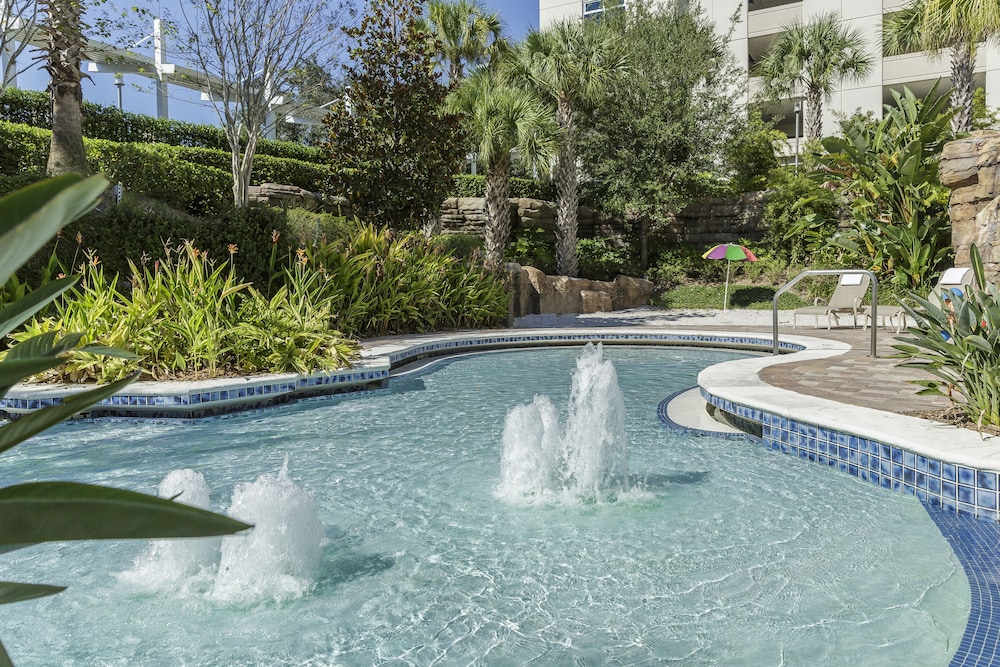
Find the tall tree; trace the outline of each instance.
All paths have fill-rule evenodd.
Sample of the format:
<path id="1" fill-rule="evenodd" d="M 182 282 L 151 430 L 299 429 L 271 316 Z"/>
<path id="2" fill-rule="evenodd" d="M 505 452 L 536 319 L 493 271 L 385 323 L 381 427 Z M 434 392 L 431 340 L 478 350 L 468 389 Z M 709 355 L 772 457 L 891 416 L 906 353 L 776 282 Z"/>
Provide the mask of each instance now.
<path id="1" fill-rule="evenodd" d="M 776 100 L 794 96 L 800 88 L 805 100 L 805 135 L 808 140 L 822 137 L 822 109 L 824 101 L 829 99 L 836 88 L 846 81 L 861 81 L 873 70 L 873 57 L 866 52 L 866 40 L 858 30 L 850 29 L 842 24 L 836 11 L 813 16 L 807 23 L 796 22 L 784 27 L 763 57 L 757 62 L 756 73 L 764 80 L 764 96 Z"/>
<path id="2" fill-rule="evenodd" d="M 344 66 L 348 95 L 332 105 L 325 121 L 330 137 L 324 148 L 336 175 L 333 187 L 350 196 L 357 208 L 375 217 L 378 222 L 398 229 L 419 229 L 440 216 L 440 207 L 463 160 L 464 148 L 459 116 L 443 110 L 448 91 L 435 71 L 433 41 L 421 25 L 421 3 L 416 0 L 372 0 L 359 26 L 344 29 L 346 34 L 357 41 L 349 51 L 351 62 Z"/>
<path id="3" fill-rule="evenodd" d="M 185 49 L 192 62 L 217 82 L 208 91 L 230 146 L 234 204 L 246 205 L 255 152 L 271 107 L 280 91 L 287 88 L 298 66 L 310 59 L 317 62 L 333 50 L 335 30 L 344 17 L 344 5 L 332 5 L 324 0 L 183 0 L 181 7 L 186 29 Z"/>
<path id="4" fill-rule="evenodd" d="M 1000 38 L 1000 2 L 973 0 L 913 0 L 906 7 L 886 19 L 883 26 L 883 52 L 887 55 L 896 55 L 921 50 L 936 54 L 946 50 L 950 52 L 952 90 L 951 103 L 957 110 L 952 119 L 952 129 L 956 132 L 973 130 L 975 88 L 973 79 L 977 48 L 982 43 Z"/>
<path id="5" fill-rule="evenodd" d="M 597 102 L 616 78 L 628 69 L 627 57 L 621 37 L 610 29 L 606 22 L 579 22 L 563 21 L 542 32 L 532 31 L 501 65 L 505 78 L 527 81 L 555 110 L 556 118 L 562 130 L 562 141 L 555 167 L 557 198 L 557 230 L 556 263 L 560 274 L 574 277 L 578 274 L 577 246 L 577 145 L 576 134 L 577 114 Z"/>
<path id="6" fill-rule="evenodd" d="M 727 141 L 742 132 L 747 120 L 743 105 L 737 101 L 744 89 L 739 82 L 746 78 L 727 48 L 726 37 L 718 35 L 712 22 L 699 10 L 683 6 L 678 2 L 654 3 L 649 0 L 635 0 L 623 11 L 607 12 L 601 20 L 622 37 L 631 63 L 641 63 L 613 82 L 605 96 L 580 119 L 580 156 L 589 176 L 584 185 L 602 202 L 603 211 L 625 219 L 644 242 L 649 229 L 665 223 L 697 193 L 701 181 L 698 176 L 707 172 L 718 172 L 726 152 Z"/>
<path id="7" fill-rule="evenodd" d="M 82 0 L 42 0 L 45 17 L 40 29 L 46 41 L 44 52 L 44 67 L 51 77 L 48 88 L 52 101 L 52 133 L 47 172 L 54 176 L 70 173 L 87 174 L 90 170 L 83 143 L 82 124 L 82 73 L 80 66 L 86 42 L 82 20 L 84 5 Z"/>
<path id="8" fill-rule="evenodd" d="M 514 155 L 529 168 L 539 165 L 544 169 L 556 154 L 559 140 L 559 131 L 552 112 L 530 91 L 507 85 L 497 80 L 494 70 L 481 69 L 467 79 L 448 97 L 448 109 L 462 113 L 465 130 L 477 146 L 479 161 L 485 165 L 485 266 L 495 269 L 500 266 L 506 244 L 510 235 L 511 216 L 509 198 L 511 170 Z"/>
<path id="9" fill-rule="evenodd" d="M 465 75 L 465 67 L 474 67 L 490 61 L 504 52 L 508 46 L 502 35 L 503 23 L 500 15 L 485 8 L 479 0 L 429 0 L 427 6 L 426 27 L 438 43 L 441 66 L 447 74 L 449 84 L 457 84 Z"/>

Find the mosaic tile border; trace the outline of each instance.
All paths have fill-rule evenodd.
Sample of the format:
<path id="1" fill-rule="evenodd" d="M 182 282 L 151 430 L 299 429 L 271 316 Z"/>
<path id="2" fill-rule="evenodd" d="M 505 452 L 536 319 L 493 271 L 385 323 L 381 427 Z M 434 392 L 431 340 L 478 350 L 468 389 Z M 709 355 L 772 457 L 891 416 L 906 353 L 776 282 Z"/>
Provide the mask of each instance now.
<path id="1" fill-rule="evenodd" d="M 306 376 L 290 374 L 235 378 L 195 382 L 141 382 L 130 385 L 124 392 L 110 397 L 80 413 L 76 418 L 127 417 L 137 419 L 193 419 L 216 416 L 294 402 L 310 396 L 365 392 L 388 386 L 391 370 L 412 362 L 439 356 L 494 349 L 551 345 L 569 345 L 597 341 L 607 344 L 639 344 L 684 345 L 770 351 L 773 341 L 768 337 L 655 332 L 590 331 L 586 333 L 560 331 L 542 333 L 466 334 L 437 336 L 426 342 L 400 341 L 401 348 L 386 355 L 374 354 L 363 358 L 356 368 L 335 372 L 319 372 Z M 66 398 L 86 389 L 79 386 L 18 385 L 0 400 L 0 419 L 15 419 L 33 411 L 61 403 Z M 779 348 L 786 352 L 803 350 L 802 345 L 780 341 Z"/>
<path id="2" fill-rule="evenodd" d="M 761 426 L 763 446 L 806 460 L 831 467 L 883 488 L 915 496 L 932 506 L 997 522 L 1000 515 L 998 500 L 998 473 L 955 464 L 916 454 L 903 448 L 860 436 L 785 417 L 755 408 L 751 408 L 718 398 L 703 388 L 701 392 L 706 401 L 726 412 Z"/>
<path id="3" fill-rule="evenodd" d="M 753 440 L 752 436 L 747 433 L 732 433 L 720 431 L 713 431 L 681 425 L 669 417 L 668 410 L 669 404 L 676 398 L 697 387 L 689 387 L 677 391 L 665 397 L 657 406 L 657 416 L 659 420 L 667 429 L 680 434 L 701 437 L 709 436 L 731 440 Z"/>
<path id="4" fill-rule="evenodd" d="M 77 418 L 126 417 L 139 419 L 196 418 L 215 416 L 293 402 L 312 396 L 362 392 L 385 386 L 389 378 L 389 366 L 383 363 L 381 368 L 366 367 L 335 372 L 319 372 L 306 376 L 288 374 L 188 383 L 134 383 L 126 391 L 106 398 L 78 414 Z M 0 418 L 12 419 L 52 405 L 61 404 L 64 399 L 86 390 L 80 387 L 39 387 L 21 384 L 0 400 Z"/>
<path id="5" fill-rule="evenodd" d="M 640 344 L 644 343 L 722 347 L 733 349 L 772 350 L 771 337 L 765 338 L 759 335 L 735 336 L 704 334 L 688 334 L 649 332 L 590 332 L 584 333 L 558 332 L 539 334 L 535 333 L 464 337 L 456 339 L 438 340 L 420 344 L 393 352 L 388 355 L 391 366 L 395 368 L 400 365 L 431 356 L 456 353 L 472 349 L 507 348 L 515 346 L 566 344 L 576 344 L 597 341 L 608 344 Z M 786 352 L 802 351 L 804 346 L 779 340 L 779 350 Z"/>

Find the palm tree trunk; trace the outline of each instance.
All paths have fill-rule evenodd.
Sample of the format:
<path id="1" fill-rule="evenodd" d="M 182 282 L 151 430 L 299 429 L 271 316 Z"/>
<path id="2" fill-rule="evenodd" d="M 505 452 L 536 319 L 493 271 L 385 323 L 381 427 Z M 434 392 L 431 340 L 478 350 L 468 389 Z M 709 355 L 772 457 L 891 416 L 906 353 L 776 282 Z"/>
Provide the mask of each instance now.
<path id="1" fill-rule="evenodd" d="M 511 222 L 509 198 L 511 162 L 509 155 L 495 158 L 488 168 L 485 185 L 485 231 L 484 236 L 485 256 L 484 265 L 490 269 L 496 269 L 501 265 L 505 248 L 509 238 Z"/>
<path id="2" fill-rule="evenodd" d="M 819 140 L 822 136 L 822 117 L 823 95 L 821 91 L 810 89 L 805 93 L 805 112 L 804 127 L 806 140 Z"/>
<path id="3" fill-rule="evenodd" d="M 967 44 L 957 43 L 952 47 L 951 64 L 951 76 L 953 88 L 951 99 L 951 105 L 957 110 L 951 121 L 952 130 L 957 133 L 970 131 L 973 129 L 974 67 L 975 54 Z"/>
<path id="4" fill-rule="evenodd" d="M 558 274 L 576 278 L 578 273 L 577 248 L 577 177 L 575 135 L 575 121 L 572 108 L 567 101 L 559 100 L 556 113 L 557 121 L 563 131 L 563 139 L 559 152 L 555 169 L 557 204 L 556 217 L 556 263 Z"/>
<path id="5" fill-rule="evenodd" d="M 85 40 L 81 25 L 82 3 L 78 0 L 49 0 L 47 4 L 47 20 L 43 27 L 47 43 L 45 68 L 50 76 L 49 90 L 52 101 L 52 133 L 47 171 L 52 177 L 69 173 L 87 174 L 90 170 L 83 143 L 82 126 L 82 74 L 80 67 Z"/>

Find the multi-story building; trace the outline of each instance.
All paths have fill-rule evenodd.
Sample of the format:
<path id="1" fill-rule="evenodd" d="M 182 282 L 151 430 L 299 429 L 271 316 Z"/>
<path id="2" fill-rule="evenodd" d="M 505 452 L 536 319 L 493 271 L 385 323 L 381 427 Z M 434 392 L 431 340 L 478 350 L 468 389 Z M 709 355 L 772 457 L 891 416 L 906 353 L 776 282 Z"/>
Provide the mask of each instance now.
<path id="1" fill-rule="evenodd" d="M 938 79 L 942 79 L 941 92 L 950 86 L 950 64 L 947 51 L 931 58 L 924 52 L 888 57 L 881 56 L 882 17 L 906 5 L 906 0 L 766 0 L 700 0 L 701 7 L 722 35 L 728 30 L 731 18 L 737 15 L 738 21 L 732 34 L 730 48 L 737 60 L 747 68 L 749 96 L 760 88 L 759 82 L 750 76 L 753 63 L 763 55 L 783 27 L 796 21 L 807 22 L 813 15 L 835 11 L 846 25 L 858 30 L 865 36 L 875 66 L 870 76 L 861 81 L 847 82 L 824 103 L 823 127 L 827 132 L 835 127 L 835 114 L 850 114 L 857 110 L 870 111 L 881 117 L 882 104 L 892 102 L 891 90 L 906 86 L 919 95 L 925 94 Z M 1000 107 L 1000 47 L 982 44 L 978 51 L 976 65 L 976 85 L 985 89 L 987 105 L 992 108 Z M 539 24 L 542 28 L 564 19 L 598 15 L 606 4 L 598 0 L 539 0 Z M 791 137 L 796 135 L 795 102 L 788 100 L 783 109 L 784 122 L 778 127 Z"/>

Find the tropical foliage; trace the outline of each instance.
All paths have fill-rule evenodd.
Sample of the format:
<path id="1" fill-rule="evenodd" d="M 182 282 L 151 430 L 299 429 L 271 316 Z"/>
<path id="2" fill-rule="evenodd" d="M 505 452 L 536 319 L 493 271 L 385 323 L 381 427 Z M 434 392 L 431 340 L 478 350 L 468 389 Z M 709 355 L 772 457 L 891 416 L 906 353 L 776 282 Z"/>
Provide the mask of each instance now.
<path id="1" fill-rule="evenodd" d="M 420 229 L 439 213 L 440 206 L 449 191 L 451 176 L 459 171 L 465 154 L 458 116 L 442 111 L 448 91 L 434 70 L 433 41 L 421 25 L 421 3 L 414 0 L 378 0 L 370 4 L 358 27 L 345 28 L 346 34 L 357 42 L 349 51 L 353 64 L 345 65 L 344 78 L 350 95 L 335 102 L 324 121 L 330 137 L 323 149 L 336 171 L 331 190 L 346 194 L 358 210 L 370 214 L 375 222 L 399 229 Z"/>
<path id="2" fill-rule="evenodd" d="M 492 269 L 499 267 L 510 234 L 511 218 L 509 199 L 513 154 L 525 165 L 547 171 L 549 161 L 556 155 L 559 138 L 558 129 L 552 111 L 540 101 L 530 89 L 516 87 L 499 80 L 493 69 L 481 69 L 463 82 L 449 97 L 448 108 L 461 114 L 467 134 L 477 142 L 477 159 L 486 166 L 485 199 L 485 264 Z"/>
<path id="3" fill-rule="evenodd" d="M 436 39 L 440 61 L 439 65 L 445 71 L 449 85 L 458 84 L 465 76 L 467 67 L 475 68 L 493 61 L 504 53 L 508 46 L 503 34 L 503 23 L 499 14 L 488 10 L 477 0 L 428 0 L 425 29 Z"/>
<path id="4" fill-rule="evenodd" d="M 939 52 L 947 50 L 950 54 L 952 92 L 951 103 L 957 109 L 952 121 L 952 128 L 955 133 L 974 130 L 974 75 L 976 56 L 980 44 L 1000 38 L 1000 3 L 975 0 L 914 0 L 884 20 L 882 38 L 883 50 L 886 55 L 895 55 L 917 51 Z"/>
<path id="5" fill-rule="evenodd" d="M 913 381 L 924 388 L 920 393 L 947 396 L 976 426 L 1000 426 L 1000 291 L 985 279 L 982 260 L 977 248 L 972 246 L 972 263 L 978 285 L 986 285 L 987 289 L 973 288 L 964 293 L 950 293 L 947 300 L 933 296 L 928 299 L 915 292 L 903 301 L 903 307 L 916 323 L 895 347 L 899 352 L 898 356 L 908 360 L 901 365 L 920 368 L 928 372 L 933 379 Z"/>
<path id="6" fill-rule="evenodd" d="M 764 82 L 763 97 L 775 100 L 786 99 L 801 93 L 805 100 L 804 130 L 806 139 L 819 139 L 822 135 L 822 105 L 845 80 L 863 80 L 873 69 L 873 58 L 866 50 L 866 41 L 860 31 L 844 27 L 836 11 L 813 16 L 806 24 L 798 21 L 784 27 L 763 57 L 756 64 L 755 72 Z"/>
<path id="7" fill-rule="evenodd" d="M 169 500 L 130 491 L 72 482 L 42 481 L 0 488 L 0 554 L 44 542 L 73 540 L 180 537 L 194 537 L 235 533 L 250 526 L 241 522 Z M 18 266 L 39 249 L 61 227 L 94 206 L 108 184 L 101 176 L 83 180 L 71 175 L 33 185 L 0 199 L 0 284 L 6 283 Z M 77 349 L 85 334 L 73 332 L 61 336 L 51 333 L 27 339 L 0 360 L 0 398 L 14 385 L 30 375 L 58 367 L 66 353 Z M 87 391 L 0 427 L 0 454 L 117 391 L 133 379 L 131 375 L 121 381 Z M 76 277 L 55 280 L 0 309 L 0 337 L 7 334 L 73 286 Z M 0 604 L 24 601 L 58 593 L 64 586 L 6 582 L 0 582 Z M 0 643 L 0 664 L 11 665 L 11 658 Z M 123 355 L 119 351 L 90 347 L 88 352 Z"/>
<path id="8" fill-rule="evenodd" d="M 554 171 L 556 185 L 557 269 L 560 274 L 575 277 L 579 271 L 576 251 L 578 226 L 577 221 L 578 198 L 577 185 L 577 117 L 580 112 L 596 103 L 606 92 L 613 81 L 627 68 L 628 60 L 621 37 L 604 22 L 563 21 L 542 32 L 532 31 L 502 64 L 502 75 L 513 81 L 523 81 L 533 87 L 539 96 L 553 108 L 562 133 L 562 140 Z"/>
<path id="9" fill-rule="evenodd" d="M 906 88 L 903 94 L 893 91 L 895 106 L 886 105 L 882 121 L 873 121 L 863 117 L 853 117 L 842 124 L 842 136 L 824 138 L 822 144 L 827 153 L 816 157 L 821 168 L 812 175 L 819 182 L 836 184 L 836 194 L 844 198 L 851 211 L 851 230 L 831 238 L 833 244 L 854 252 L 886 281 L 911 290 L 926 287 L 951 251 L 950 227 L 947 209 L 950 190 L 940 184 L 937 174 L 938 158 L 945 142 L 952 137 L 949 125 L 952 112 L 946 109 L 946 98 L 937 96 L 935 87 L 921 100 Z"/>

